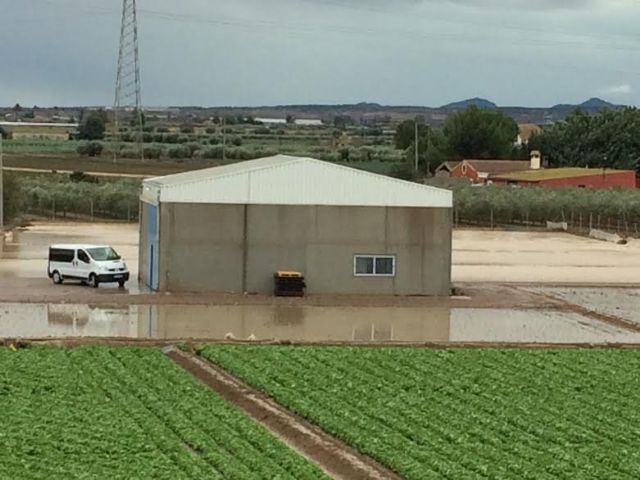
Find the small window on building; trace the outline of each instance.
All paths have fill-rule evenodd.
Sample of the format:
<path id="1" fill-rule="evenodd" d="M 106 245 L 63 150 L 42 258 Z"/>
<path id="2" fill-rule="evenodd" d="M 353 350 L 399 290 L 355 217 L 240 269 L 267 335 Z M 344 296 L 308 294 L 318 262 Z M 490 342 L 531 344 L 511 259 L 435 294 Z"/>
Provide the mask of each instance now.
<path id="1" fill-rule="evenodd" d="M 356 255 L 354 258 L 354 276 L 395 276 L 395 256 L 385 255 Z"/>

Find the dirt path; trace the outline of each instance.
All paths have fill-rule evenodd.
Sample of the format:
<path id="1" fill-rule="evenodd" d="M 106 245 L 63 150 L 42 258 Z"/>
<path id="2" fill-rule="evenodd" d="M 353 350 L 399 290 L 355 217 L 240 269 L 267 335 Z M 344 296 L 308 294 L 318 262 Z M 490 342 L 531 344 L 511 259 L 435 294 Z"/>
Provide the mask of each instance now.
<path id="1" fill-rule="evenodd" d="M 380 342 L 327 341 L 278 341 L 270 340 L 260 341 L 238 340 L 219 340 L 204 338 L 142 339 L 114 337 L 61 337 L 31 338 L 27 339 L 12 337 L 0 337 L 0 346 L 5 346 L 13 345 L 18 347 L 41 346 L 48 346 L 64 348 L 74 348 L 86 346 L 139 347 L 157 348 L 162 347 L 170 347 L 177 344 L 182 345 L 189 349 L 202 345 L 234 345 L 306 347 L 347 347 L 370 348 L 385 348 L 464 349 L 555 349 L 640 349 L 640 343 L 600 342 L 585 343 L 511 342 L 465 341 L 449 342 L 396 342 L 392 341 Z"/>
<path id="2" fill-rule="evenodd" d="M 169 347 L 164 350 L 166 355 L 179 365 L 227 400 L 231 402 L 264 426 L 285 443 L 314 463 L 332 478 L 349 480 L 368 479 L 401 479 L 396 474 L 376 462 L 372 459 L 359 453 L 352 448 L 287 410 L 263 394 L 236 379 L 221 369 L 199 358 L 195 355 L 181 351 L 174 347 Z"/>

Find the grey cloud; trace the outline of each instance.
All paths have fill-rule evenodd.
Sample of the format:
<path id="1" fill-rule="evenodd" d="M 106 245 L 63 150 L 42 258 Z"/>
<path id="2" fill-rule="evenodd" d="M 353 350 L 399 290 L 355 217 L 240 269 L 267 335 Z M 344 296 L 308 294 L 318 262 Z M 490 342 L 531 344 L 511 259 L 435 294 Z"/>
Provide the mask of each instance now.
<path id="1" fill-rule="evenodd" d="M 624 96 L 625 102 L 640 103 L 639 75 L 634 69 L 640 8 L 629 8 L 629 0 L 288 0 L 183 0 L 139 0 L 143 90 L 143 101 L 149 105 L 188 104 L 215 105 L 245 105 L 287 103 L 340 103 L 368 101 L 390 104 L 438 105 L 471 96 L 485 96 L 501 104 L 547 105 L 583 100 L 598 93 Z M 0 80 L 0 104 L 110 104 L 112 100 L 119 18 L 116 0 L 107 6 L 102 0 L 25 0 L 7 3 L 0 18 L 0 54 L 4 64 Z M 149 15 L 149 10 L 176 13 L 184 17 Z"/>

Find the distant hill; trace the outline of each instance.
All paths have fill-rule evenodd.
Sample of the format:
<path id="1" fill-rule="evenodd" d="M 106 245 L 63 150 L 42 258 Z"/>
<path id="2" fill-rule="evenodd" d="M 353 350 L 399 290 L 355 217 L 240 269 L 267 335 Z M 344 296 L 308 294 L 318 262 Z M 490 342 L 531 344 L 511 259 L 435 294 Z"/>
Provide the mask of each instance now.
<path id="1" fill-rule="evenodd" d="M 479 108 L 494 109 L 498 108 L 496 104 L 486 99 L 476 97 L 474 98 L 468 99 L 456 102 L 450 103 L 439 108 L 446 110 L 456 110 L 465 109 L 473 105 L 477 106 Z"/>
<path id="2" fill-rule="evenodd" d="M 586 101 L 579 105 L 582 108 L 596 109 L 607 108 L 617 108 L 621 106 L 605 101 L 599 98 L 594 97 Z"/>
<path id="3" fill-rule="evenodd" d="M 188 122 L 200 120 L 205 121 L 214 116 L 227 115 L 239 115 L 270 118 L 285 118 L 288 114 L 298 119 L 319 119 L 328 125 L 333 124 L 335 116 L 342 115 L 350 116 L 354 121 L 372 125 L 386 124 L 415 119 L 417 115 L 423 117 L 428 124 L 435 126 L 442 125 L 447 117 L 472 105 L 488 109 L 500 111 L 512 118 L 519 124 L 529 124 L 546 125 L 563 120 L 578 107 L 590 114 L 594 114 L 605 108 L 618 109 L 623 107 L 598 98 L 592 98 L 580 104 L 559 104 L 551 107 L 499 106 L 489 100 L 477 97 L 447 104 L 441 107 L 433 107 L 414 105 L 383 105 L 371 102 L 363 102 L 352 104 L 309 104 L 261 106 L 194 106 L 190 107 L 184 106 L 149 108 L 145 109 L 150 116 L 156 115 L 160 118 L 165 118 L 168 111 L 172 120 Z M 54 108 L 39 108 L 37 114 L 46 119 L 61 115 L 78 118 L 82 112 L 81 107 L 70 107 L 62 110 Z M 13 106 L 0 107 L 0 118 L 14 118 Z"/>
<path id="4" fill-rule="evenodd" d="M 572 110 L 578 108 L 589 110 L 596 110 L 608 108 L 611 109 L 621 108 L 622 106 L 611 103 L 596 97 L 594 97 L 582 103 L 578 104 L 559 104 L 552 107 L 552 109 Z"/>

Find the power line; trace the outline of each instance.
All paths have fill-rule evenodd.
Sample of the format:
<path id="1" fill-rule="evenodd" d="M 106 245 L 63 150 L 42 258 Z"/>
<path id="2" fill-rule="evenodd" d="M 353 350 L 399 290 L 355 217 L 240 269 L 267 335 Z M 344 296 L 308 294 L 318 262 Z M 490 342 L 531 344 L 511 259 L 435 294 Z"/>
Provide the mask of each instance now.
<path id="1" fill-rule="evenodd" d="M 144 160 L 143 135 L 143 118 L 141 96 L 141 84 L 139 58 L 138 35 L 136 0 L 122 0 L 122 14 L 115 89 L 115 96 L 113 112 L 114 118 L 114 129 L 113 136 L 114 144 L 113 153 L 115 162 L 122 146 L 122 135 L 120 131 L 121 122 L 125 119 L 130 119 L 133 130 L 134 139 L 140 158 Z"/>
<path id="2" fill-rule="evenodd" d="M 518 26 L 502 25 L 492 25 L 464 20 L 435 19 L 436 21 L 453 25 L 472 25 L 485 29 L 508 31 L 517 33 L 530 32 L 557 35 L 579 39 L 592 39 L 598 42 L 587 42 L 583 40 L 521 39 L 509 39 L 496 35 L 459 33 L 426 32 L 417 30 L 368 28 L 330 24 L 286 23 L 278 21 L 230 18 L 213 18 L 192 14 L 188 14 L 152 9 L 139 9 L 139 12 L 149 18 L 186 23 L 208 24 L 220 26 L 252 29 L 259 28 L 305 34 L 315 34 L 319 32 L 328 32 L 356 36 L 377 36 L 385 34 L 397 37 L 431 39 L 444 39 L 474 42 L 481 40 L 494 40 L 516 46 L 551 47 L 562 46 L 624 51 L 636 51 L 640 44 L 640 37 L 604 34 L 579 34 Z M 327 4 L 358 11 L 362 10 L 378 13 L 389 13 L 389 10 L 371 5 L 356 5 L 335 0 L 323 0 L 323 4 Z M 84 8 L 78 11 L 84 14 L 118 14 L 115 10 L 97 6 L 89 6 L 91 10 Z M 623 39 L 627 44 L 600 42 L 602 37 L 613 39 Z M 52 5 L 60 0 L 38 0 Z M 411 18 L 425 18 L 422 14 Z"/>

